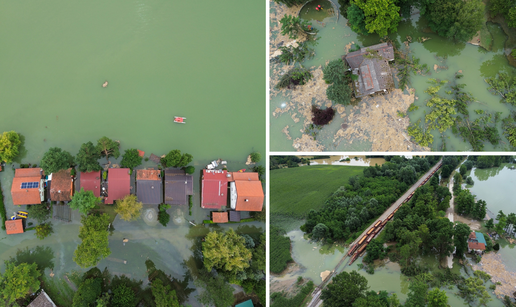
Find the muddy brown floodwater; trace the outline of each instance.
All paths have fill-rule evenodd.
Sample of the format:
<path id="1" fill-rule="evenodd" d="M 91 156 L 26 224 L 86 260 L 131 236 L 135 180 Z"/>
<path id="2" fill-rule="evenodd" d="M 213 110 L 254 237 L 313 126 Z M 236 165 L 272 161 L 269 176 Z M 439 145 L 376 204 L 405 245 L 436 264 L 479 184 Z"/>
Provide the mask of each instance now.
<path id="1" fill-rule="evenodd" d="M 491 281 L 494 283 L 499 282 L 502 284 L 496 286 L 495 294 L 500 298 L 502 298 L 506 295 L 512 297 L 514 292 L 516 291 L 516 273 L 508 271 L 503 263 L 500 255 L 494 252 L 490 252 L 483 255 L 482 260 L 479 264 L 474 264 L 473 267 L 474 270 L 480 270 L 485 272 L 491 275 Z"/>

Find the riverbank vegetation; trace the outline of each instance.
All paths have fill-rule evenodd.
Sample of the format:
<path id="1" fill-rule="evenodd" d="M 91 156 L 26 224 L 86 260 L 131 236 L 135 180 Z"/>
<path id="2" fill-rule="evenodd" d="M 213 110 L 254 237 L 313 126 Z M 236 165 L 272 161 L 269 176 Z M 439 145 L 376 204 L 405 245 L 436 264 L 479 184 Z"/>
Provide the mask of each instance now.
<path id="1" fill-rule="evenodd" d="M 363 176 L 357 176 L 349 177 L 348 183 L 341 186 L 326 199 L 322 208 L 318 209 L 311 209 L 308 213 L 305 224 L 300 229 L 311 235 L 317 224 L 324 224 L 329 230 L 326 239 L 331 242 L 333 240 L 354 240 L 362 230 L 368 226 L 393 203 L 414 183 L 440 159 L 436 156 L 431 156 L 424 158 L 416 157 L 412 159 L 397 156 L 385 158 L 389 160 L 381 166 L 371 166 L 363 170 Z"/>
<path id="2" fill-rule="evenodd" d="M 285 231 L 282 229 L 273 225 L 270 225 L 270 272 L 278 274 L 284 271 L 289 263 L 293 261 L 290 253 L 291 243 L 290 238 L 285 235 Z"/>
<path id="3" fill-rule="evenodd" d="M 271 307 L 296 307 L 303 306 L 303 303 L 308 295 L 313 291 L 314 285 L 313 281 L 309 281 L 303 286 L 302 286 L 300 290 L 294 297 L 290 298 L 285 297 L 282 293 L 276 292 L 271 294 Z"/>

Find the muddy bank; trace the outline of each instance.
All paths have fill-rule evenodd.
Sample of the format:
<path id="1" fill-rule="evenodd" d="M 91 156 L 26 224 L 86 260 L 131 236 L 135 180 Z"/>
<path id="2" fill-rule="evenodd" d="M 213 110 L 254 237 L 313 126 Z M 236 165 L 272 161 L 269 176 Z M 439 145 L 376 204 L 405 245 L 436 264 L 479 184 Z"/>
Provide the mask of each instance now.
<path id="1" fill-rule="evenodd" d="M 287 294 L 287 297 L 291 297 L 296 295 L 299 290 L 298 285 L 300 285 L 297 281 L 297 277 L 295 277 L 305 270 L 302 266 L 294 262 L 293 263 L 289 263 L 287 267 L 282 273 L 278 274 L 271 273 L 269 278 L 270 282 L 270 293 L 279 292 L 283 292 Z M 303 283 L 307 283 L 308 279 L 304 279 Z"/>
<path id="2" fill-rule="evenodd" d="M 461 223 L 467 224 L 470 228 L 472 230 L 480 230 L 481 226 L 481 222 L 476 220 L 469 219 L 456 214 L 454 214 L 454 221 L 463 222 Z"/>
<path id="3" fill-rule="evenodd" d="M 491 275 L 491 281 L 494 283 L 499 282 L 502 284 L 496 286 L 496 290 L 494 292 L 499 298 L 503 298 L 506 295 L 513 297 L 513 294 L 516 290 L 516 272 L 512 272 L 508 271 L 503 263 L 500 255 L 494 252 L 490 252 L 483 255 L 482 260 L 479 264 L 473 264 L 472 266 L 474 270 L 480 270 L 485 272 Z"/>
<path id="4" fill-rule="evenodd" d="M 358 106 L 353 107 L 353 112 L 344 119 L 348 127 L 339 129 L 335 135 L 333 141 L 338 146 L 342 140 L 346 139 L 351 143 L 353 139 L 365 140 L 372 143 L 371 151 L 430 151 L 430 148 L 420 146 L 412 142 L 406 131 L 409 124 L 409 117 L 400 118 L 398 112 L 405 113 L 409 107 L 414 101 L 415 97 L 413 88 L 410 90 L 410 94 L 404 94 L 402 90 L 398 89 L 394 89 L 386 94 L 380 94 L 364 97 Z"/>

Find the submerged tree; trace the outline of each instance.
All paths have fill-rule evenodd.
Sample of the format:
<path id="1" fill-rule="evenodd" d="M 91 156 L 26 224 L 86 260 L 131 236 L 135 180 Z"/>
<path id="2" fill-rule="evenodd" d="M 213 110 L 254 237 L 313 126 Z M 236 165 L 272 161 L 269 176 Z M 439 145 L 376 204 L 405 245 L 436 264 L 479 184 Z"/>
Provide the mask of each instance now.
<path id="1" fill-rule="evenodd" d="M 181 151 L 176 149 L 177 150 L 172 150 L 163 158 L 161 158 L 161 163 L 166 167 L 175 167 L 177 168 L 186 167 L 193 159 L 192 155 L 188 154 L 189 153 L 181 154 Z"/>
<path id="2" fill-rule="evenodd" d="M 10 131 L 4 132 L 0 136 L 0 162 L 11 163 L 13 159 L 17 157 L 19 153 L 19 147 L 21 143 L 20 135 L 14 131 Z"/>
<path id="3" fill-rule="evenodd" d="M 369 33 L 377 33 L 380 37 L 384 37 L 390 32 L 396 32 L 398 23 L 401 19 L 399 12 L 400 8 L 396 6 L 394 0 L 371 0 L 367 1 L 363 0 L 354 0 L 354 3 L 364 12 L 365 18 L 365 26 Z"/>
<path id="4" fill-rule="evenodd" d="M 324 302 L 325 306 L 331 307 L 346 306 L 352 306 L 355 301 L 360 298 L 366 298 L 366 292 L 369 288 L 367 279 L 353 270 L 349 273 L 345 271 L 338 274 L 333 278 L 332 283 L 329 283 L 326 288 L 322 290 L 321 298 Z"/>
<path id="5" fill-rule="evenodd" d="M 348 79 L 346 78 L 346 74 L 349 73 L 347 64 L 341 59 L 337 59 L 329 62 L 323 69 L 323 78 L 327 84 L 331 84 L 326 91 L 327 98 L 337 103 L 346 105 L 350 103 L 351 99 L 351 89 L 349 85 Z"/>
<path id="6" fill-rule="evenodd" d="M 82 225 L 79 231 L 79 238 L 83 240 L 78 246 L 74 253 L 74 257 L 73 259 L 80 267 L 85 268 L 97 265 L 99 261 L 112 254 L 109 248 L 108 235 L 108 228 L 110 217 L 105 213 L 101 215 L 97 215 L 81 216 Z"/>
<path id="7" fill-rule="evenodd" d="M 23 263 L 16 265 L 10 262 L 6 262 L 5 274 L 0 274 L 0 294 L 3 300 L 9 305 L 13 303 L 18 299 L 23 298 L 39 289 L 40 285 L 39 278 L 41 274 L 37 267 L 36 263 L 29 264 L 27 263 Z"/>
<path id="8" fill-rule="evenodd" d="M 290 39 L 295 39 L 302 35 L 305 37 L 311 33 L 316 33 L 319 31 L 312 27 L 311 23 L 306 20 L 303 20 L 299 17 L 289 15 L 285 15 L 280 21 L 282 25 L 281 32 L 282 35 L 288 35 Z"/>
<path id="9" fill-rule="evenodd" d="M 72 198 L 71 202 L 69 204 L 70 208 L 76 210 L 78 209 L 81 214 L 87 215 L 96 205 L 100 204 L 101 200 L 99 197 L 95 197 L 94 193 L 90 190 L 86 191 L 81 187 L 80 191 L 75 193 Z"/>
<path id="10" fill-rule="evenodd" d="M 49 174 L 57 172 L 61 170 L 70 168 L 74 162 L 74 159 L 70 153 L 61 149 L 57 147 L 52 147 L 42 157 L 40 165 L 43 170 L 45 174 Z"/>
<path id="11" fill-rule="evenodd" d="M 119 142 L 117 142 L 108 138 L 108 137 L 104 136 L 97 141 L 97 145 L 96 147 L 98 151 L 101 155 L 106 157 L 106 160 L 109 160 L 109 157 L 113 156 L 111 157 L 117 158 L 120 156 L 119 147 L 120 146 Z"/>
<path id="12" fill-rule="evenodd" d="M 310 70 L 300 67 L 295 67 L 286 73 L 282 75 L 279 81 L 276 86 L 276 89 L 288 88 L 289 89 L 295 88 L 296 85 L 303 85 L 310 80 L 313 76 Z"/>
<path id="13" fill-rule="evenodd" d="M 116 204 L 115 211 L 118 215 L 119 213 L 122 220 L 129 221 L 133 221 L 139 218 L 141 214 L 142 207 L 142 203 L 137 201 L 137 196 L 132 194 L 125 196 L 122 200 L 118 200 Z"/>
<path id="14" fill-rule="evenodd" d="M 128 168 L 132 169 L 142 164 L 142 158 L 139 154 L 138 150 L 136 149 L 129 149 L 127 150 L 126 150 L 122 158 L 121 164 L 121 167 Z"/>
<path id="15" fill-rule="evenodd" d="M 312 120 L 315 125 L 319 125 L 320 126 L 328 124 L 333 118 L 335 113 L 334 109 L 330 107 L 326 109 L 319 109 L 317 106 L 313 105 L 312 108 L 312 116 L 313 114 Z"/>
<path id="16" fill-rule="evenodd" d="M 46 223 L 44 223 L 37 226 L 36 227 L 36 232 L 35 234 L 38 239 L 42 240 L 46 237 L 50 235 L 53 231 L 52 223 L 50 222 Z"/>
<path id="17" fill-rule="evenodd" d="M 88 142 L 82 144 L 76 157 L 75 162 L 78 166 L 78 170 L 81 172 L 87 172 L 98 171 L 102 170 L 102 168 L 98 161 L 101 156 L 99 151 L 93 144 L 92 142 Z"/>
<path id="18" fill-rule="evenodd" d="M 209 272 L 213 268 L 220 269 L 229 273 L 238 273 L 249 267 L 252 254 L 250 250 L 245 247 L 245 239 L 234 232 L 233 228 L 229 228 L 225 233 L 221 233 L 213 231 L 208 234 L 202 244 L 202 248 L 204 259 L 204 266 Z"/>

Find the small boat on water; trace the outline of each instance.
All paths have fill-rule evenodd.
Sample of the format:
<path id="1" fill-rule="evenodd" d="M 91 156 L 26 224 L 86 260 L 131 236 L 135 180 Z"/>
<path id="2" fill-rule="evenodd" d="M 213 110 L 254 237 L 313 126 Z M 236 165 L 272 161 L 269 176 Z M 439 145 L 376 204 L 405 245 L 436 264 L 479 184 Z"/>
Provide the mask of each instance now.
<path id="1" fill-rule="evenodd" d="M 174 118 L 174 122 L 176 123 L 185 124 L 186 117 L 185 119 L 185 117 L 181 117 L 175 116 Z"/>
<path id="2" fill-rule="evenodd" d="M 245 172 L 247 170 L 245 169 L 241 169 L 237 172 Z"/>

